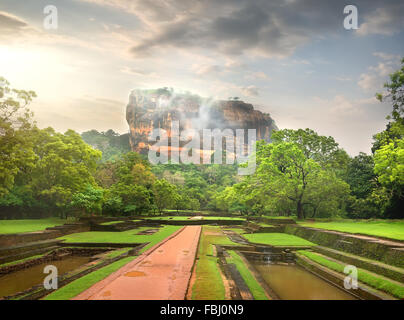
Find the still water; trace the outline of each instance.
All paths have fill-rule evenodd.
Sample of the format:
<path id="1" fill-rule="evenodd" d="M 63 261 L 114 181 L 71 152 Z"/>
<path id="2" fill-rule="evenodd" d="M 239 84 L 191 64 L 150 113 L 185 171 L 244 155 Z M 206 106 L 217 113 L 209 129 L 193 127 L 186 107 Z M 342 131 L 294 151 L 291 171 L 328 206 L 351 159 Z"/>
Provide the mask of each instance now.
<path id="1" fill-rule="evenodd" d="M 6 275 L 0 276 L 0 297 L 9 296 L 28 289 L 35 285 L 42 284 L 45 277 L 49 274 L 43 273 L 45 266 L 49 265 L 53 265 L 57 267 L 59 276 L 65 273 L 73 270 L 90 261 L 90 257 L 76 256 L 70 256 L 60 260 L 52 261 L 33 266 L 22 270 L 16 271 Z"/>
<path id="2" fill-rule="evenodd" d="M 268 284 L 281 299 L 286 300 L 354 300 L 356 298 L 298 266 L 294 265 L 285 265 L 269 264 L 255 263 L 254 266 Z"/>

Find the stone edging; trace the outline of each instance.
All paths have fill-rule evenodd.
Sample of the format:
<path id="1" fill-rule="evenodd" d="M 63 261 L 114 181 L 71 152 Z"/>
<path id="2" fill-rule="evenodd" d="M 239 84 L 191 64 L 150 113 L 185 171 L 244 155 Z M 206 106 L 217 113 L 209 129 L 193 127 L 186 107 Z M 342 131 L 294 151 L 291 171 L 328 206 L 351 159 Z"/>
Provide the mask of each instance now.
<path id="1" fill-rule="evenodd" d="M 352 295 L 360 299 L 367 300 L 395 300 L 397 299 L 383 292 L 378 291 L 366 285 L 359 283 L 357 288 L 354 293 L 345 289 L 342 285 L 344 281 L 345 276 L 339 273 L 325 267 L 303 256 L 296 252 L 296 264 L 302 267 L 308 271 L 325 280 L 331 284 Z"/>
<path id="2" fill-rule="evenodd" d="M 200 241 L 202 233 L 202 226 L 199 230 L 198 240 L 197 243 L 195 252 L 194 261 L 191 269 L 190 276 L 188 281 L 187 288 L 184 299 L 187 300 L 191 300 L 192 296 L 192 287 L 191 287 L 194 283 L 195 279 L 193 278 L 197 275 L 195 273 L 196 271 L 197 257 L 199 253 L 199 249 Z"/>

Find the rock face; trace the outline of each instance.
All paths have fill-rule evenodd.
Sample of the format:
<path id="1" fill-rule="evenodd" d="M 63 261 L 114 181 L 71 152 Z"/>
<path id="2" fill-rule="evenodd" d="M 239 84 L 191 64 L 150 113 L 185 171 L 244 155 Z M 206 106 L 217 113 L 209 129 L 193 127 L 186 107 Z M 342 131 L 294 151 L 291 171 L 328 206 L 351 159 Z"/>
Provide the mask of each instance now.
<path id="1" fill-rule="evenodd" d="M 126 110 L 126 117 L 130 130 L 130 143 L 132 150 L 141 153 L 147 153 L 153 142 L 148 141 L 149 135 L 153 129 L 161 128 L 167 131 L 168 138 L 171 136 L 172 121 L 179 121 L 179 130 L 193 129 L 201 132 L 202 129 L 230 129 L 235 133 L 237 129 L 256 129 L 256 139 L 270 141 L 272 130 L 277 129 L 274 121 L 269 115 L 254 109 L 253 105 L 239 100 L 231 100 L 227 101 L 204 99 L 196 95 L 175 93 L 167 88 L 153 90 L 132 90 Z M 181 149 L 185 142 L 181 142 L 179 148 Z M 203 142 L 201 142 L 201 149 L 203 149 Z"/>

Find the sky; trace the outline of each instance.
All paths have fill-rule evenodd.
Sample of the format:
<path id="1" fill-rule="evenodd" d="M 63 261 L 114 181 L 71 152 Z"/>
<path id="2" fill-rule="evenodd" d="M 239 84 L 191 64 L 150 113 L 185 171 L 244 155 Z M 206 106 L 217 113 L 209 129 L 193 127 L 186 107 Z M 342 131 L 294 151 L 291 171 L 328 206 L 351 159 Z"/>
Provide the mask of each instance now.
<path id="1" fill-rule="evenodd" d="M 383 85 L 389 78 L 389 74 L 398 69 L 404 52 L 404 2 L 393 0 L 369 0 L 348 2 L 358 9 L 358 29 L 344 29 L 346 1 L 302 0 L 54 0 L 0 0 L 0 75 L 6 78 L 14 88 L 34 90 L 38 95 L 31 105 L 39 127 L 51 126 L 62 132 L 71 129 L 81 132 L 93 129 L 104 131 L 111 129 L 121 133 L 129 132 L 124 110 L 131 90 L 165 87 L 172 87 L 177 91 L 190 91 L 205 97 L 224 99 L 237 96 L 243 101 L 253 103 L 256 109 L 270 113 L 279 128 L 310 128 L 322 135 L 331 136 L 352 156 L 360 152 L 370 153 L 372 135 L 384 129 L 392 106 L 375 100 L 375 92 L 383 92 Z M 50 3 L 57 11 L 57 29 L 45 28 L 44 21 L 49 22 L 49 11 L 44 10 Z"/>

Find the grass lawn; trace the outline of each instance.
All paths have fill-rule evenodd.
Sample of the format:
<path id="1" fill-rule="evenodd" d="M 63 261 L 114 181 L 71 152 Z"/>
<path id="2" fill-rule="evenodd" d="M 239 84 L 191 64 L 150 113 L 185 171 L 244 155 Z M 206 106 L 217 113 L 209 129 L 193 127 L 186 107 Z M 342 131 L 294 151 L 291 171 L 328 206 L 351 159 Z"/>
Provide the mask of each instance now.
<path id="1" fill-rule="evenodd" d="M 168 225 L 162 227 L 156 233 L 149 235 L 135 235 L 139 232 L 145 230 L 150 229 L 150 227 L 144 227 L 136 229 L 129 230 L 122 232 L 97 232 L 99 231 L 76 233 L 72 234 L 61 237 L 59 239 L 65 240 L 66 243 L 84 242 L 85 243 L 141 243 L 150 242 L 146 247 L 142 249 L 142 252 L 170 235 L 181 228 L 181 226 L 174 226 Z"/>
<path id="2" fill-rule="evenodd" d="M 252 234 L 244 234 L 243 236 L 249 241 L 253 243 L 262 244 L 266 244 L 276 246 L 311 246 L 316 245 L 308 241 L 296 236 L 283 233 L 254 233 Z"/>
<path id="3" fill-rule="evenodd" d="M 254 297 L 255 300 L 268 300 L 268 298 L 264 290 L 256 279 L 245 264 L 244 263 L 240 256 L 234 251 L 232 250 L 228 250 L 230 251 L 226 251 L 230 254 L 231 257 L 226 259 L 228 263 L 233 263 L 235 264 L 237 269 L 240 273 Z"/>
<path id="4" fill-rule="evenodd" d="M 357 268 L 358 270 L 358 281 L 368 285 L 376 289 L 383 291 L 396 297 L 396 298 L 404 299 L 404 285 L 400 285 L 387 279 L 383 277 L 374 275 L 361 268 Z M 344 273 L 345 264 L 338 263 L 334 261 L 328 259 L 316 253 L 309 251 L 305 250 L 301 250 L 297 252 L 303 255 L 311 260 L 337 272 Z"/>
<path id="5" fill-rule="evenodd" d="M 124 221 L 109 221 L 111 222 L 106 222 L 99 224 L 102 225 L 111 225 L 123 222 Z"/>
<path id="6" fill-rule="evenodd" d="M 68 222 L 70 220 L 55 218 L 48 218 L 44 219 L 34 219 L 12 220 L 0 220 L 0 234 L 6 234 L 17 233 L 30 232 L 44 230 L 49 227 L 53 227 L 57 225 L 62 225 Z"/>
<path id="7" fill-rule="evenodd" d="M 400 240 L 404 240 L 404 220 L 399 221 L 373 220 L 369 221 L 363 220 L 356 221 L 352 220 L 341 220 L 343 221 L 321 222 L 299 222 L 300 225 L 310 227 L 331 230 L 350 233 L 368 235 L 372 236 L 376 236 L 393 239 Z"/>
<path id="8" fill-rule="evenodd" d="M 264 227 L 275 227 L 273 225 L 264 223 L 259 223 L 259 226 Z"/>
<path id="9" fill-rule="evenodd" d="M 209 216 L 205 216 L 204 215 L 203 220 L 228 220 L 244 222 L 245 220 L 245 218 L 235 217 L 221 217 Z"/>
<path id="10" fill-rule="evenodd" d="M 227 230 L 232 231 L 241 235 L 243 235 L 246 231 L 242 228 L 223 228 L 223 230 Z"/>
<path id="11" fill-rule="evenodd" d="M 217 261 L 217 257 L 213 256 L 213 244 L 236 245 L 222 233 L 219 227 L 211 226 L 203 226 L 202 232 L 197 255 L 198 259 L 196 263 L 195 276 L 195 281 L 192 287 L 192 300 L 225 300 L 225 290 Z"/>
<path id="12" fill-rule="evenodd" d="M 187 221 L 192 217 L 184 216 L 163 216 L 161 217 L 145 217 L 145 219 L 154 220 L 166 220 L 183 221 Z"/>

